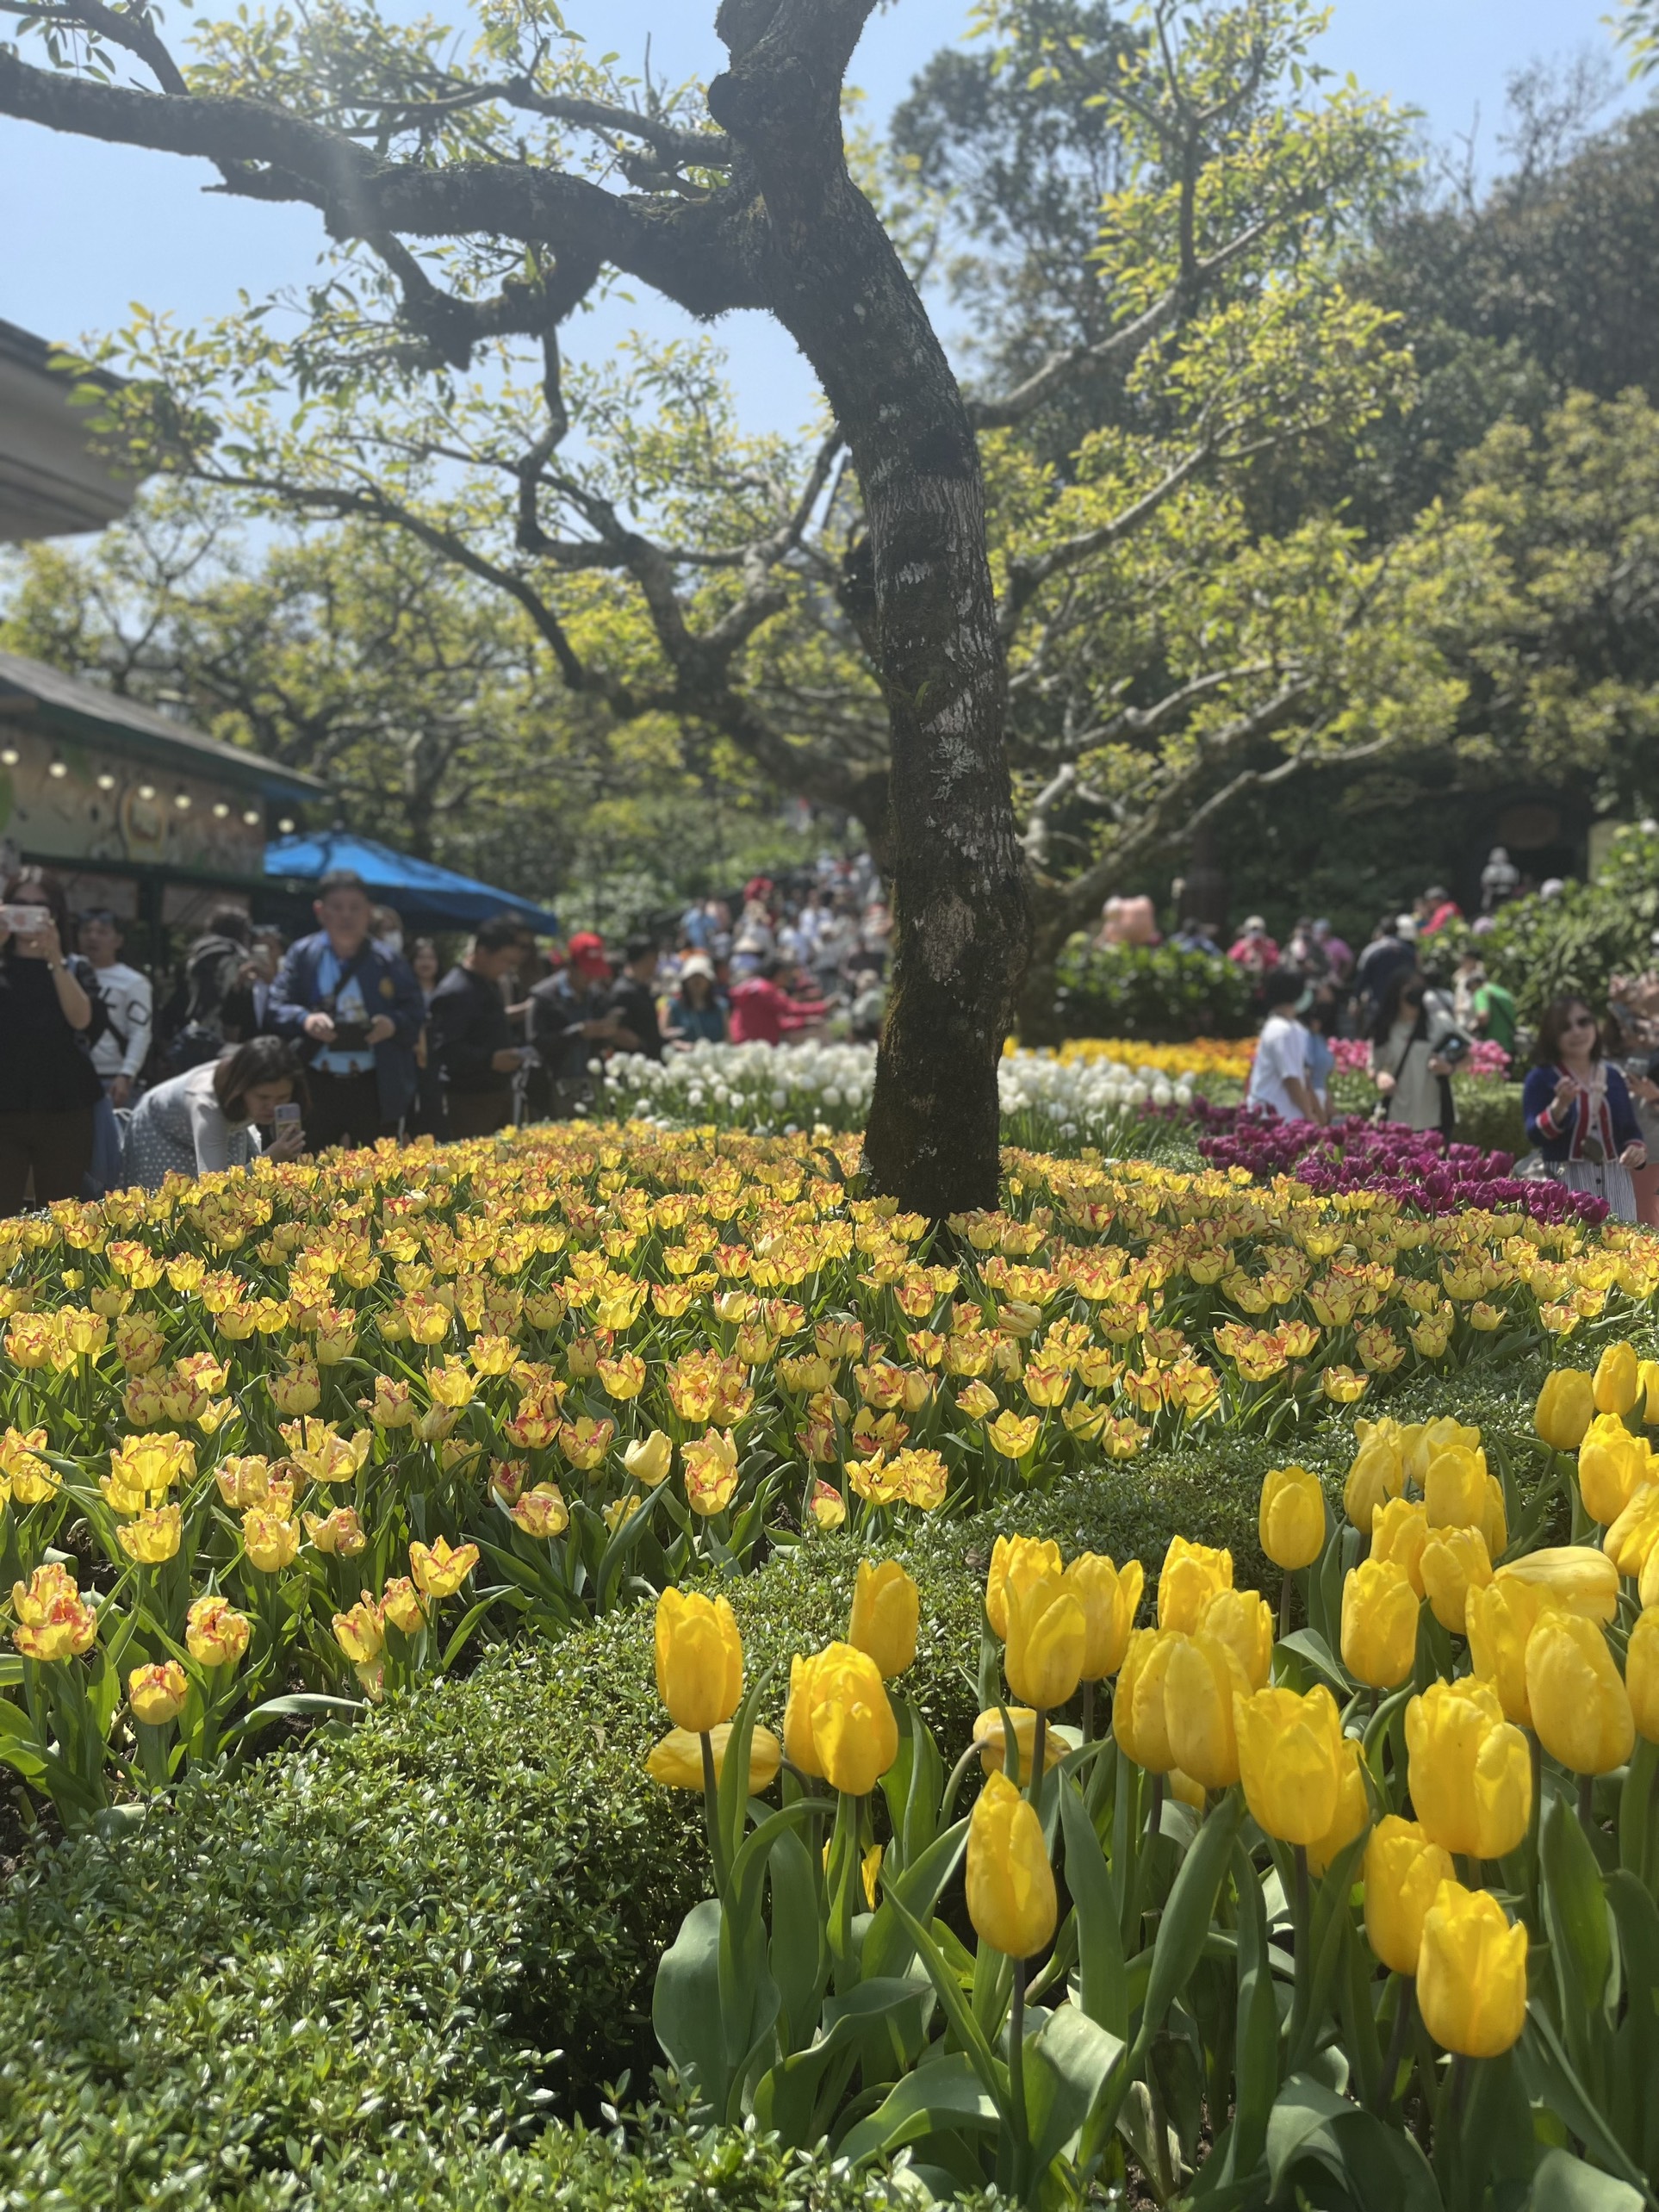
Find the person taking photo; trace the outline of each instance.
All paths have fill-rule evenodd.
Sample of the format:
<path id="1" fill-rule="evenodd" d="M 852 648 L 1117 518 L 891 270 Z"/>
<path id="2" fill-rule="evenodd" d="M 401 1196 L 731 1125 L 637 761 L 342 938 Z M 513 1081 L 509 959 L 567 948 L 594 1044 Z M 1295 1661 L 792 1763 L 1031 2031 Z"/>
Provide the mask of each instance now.
<path id="1" fill-rule="evenodd" d="M 103 1008 L 90 963 L 65 953 L 70 923 L 63 886 L 55 876 L 29 867 L 6 880 L 0 911 L 0 1216 L 20 1212 L 32 1181 L 34 1206 L 79 1196 L 93 1157 L 95 1108 L 103 1100 L 103 1084 L 87 1049 L 103 1027 Z"/>
<path id="2" fill-rule="evenodd" d="M 320 927 L 289 948 L 272 988 L 265 1017 L 271 1033 L 297 1044 L 307 1066 L 312 1097 L 306 1128 L 314 1151 L 344 1143 L 366 1145 L 395 1132 L 416 1095 L 415 1044 L 426 1014 L 419 990 L 405 960 L 379 950 L 370 937 L 371 904 L 362 880 L 353 871 L 339 870 L 321 878 L 313 910 Z"/>

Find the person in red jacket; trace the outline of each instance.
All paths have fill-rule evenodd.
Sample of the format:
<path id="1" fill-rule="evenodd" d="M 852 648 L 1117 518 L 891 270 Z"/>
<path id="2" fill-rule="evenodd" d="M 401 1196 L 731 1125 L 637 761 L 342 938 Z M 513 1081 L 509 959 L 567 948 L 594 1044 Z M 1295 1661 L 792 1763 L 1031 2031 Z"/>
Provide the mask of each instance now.
<path id="1" fill-rule="evenodd" d="M 759 972 L 732 985 L 730 999 L 729 1037 L 733 1044 L 756 1041 L 777 1046 L 786 1035 L 802 1032 L 817 1024 L 827 1010 L 823 1001 L 801 1001 L 792 998 L 777 980 L 786 964 L 774 959 L 766 961 Z"/>

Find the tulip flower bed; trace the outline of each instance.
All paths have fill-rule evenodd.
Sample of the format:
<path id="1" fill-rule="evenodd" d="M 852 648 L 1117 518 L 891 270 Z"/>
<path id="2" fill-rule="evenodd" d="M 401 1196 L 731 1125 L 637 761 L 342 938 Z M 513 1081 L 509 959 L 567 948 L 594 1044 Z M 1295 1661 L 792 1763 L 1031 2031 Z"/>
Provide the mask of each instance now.
<path id="1" fill-rule="evenodd" d="M 1544 1179 L 1514 1177 L 1512 1155 L 1358 1116 L 1340 1118 L 1324 1128 L 1244 1109 L 1201 1107 L 1196 1110 L 1207 1133 L 1198 1140 L 1201 1156 L 1215 1166 L 1240 1168 L 1253 1177 L 1268 1177 L 1292 1174 L 1310 1190 L 1322 1193 L 1370 1190 L 1437 1216 L 1470 1209 L 1496 1211 L 1521 1210 L 1539 1221 L 1579 1221 L 1590 1225 L 1606 1219 L 1605 1202 Z"/>
<path id="2" fill-rule="evenodd" d="M 1659 1366 L 1619 1343 L 1588 1371 L 1552 1373 L 1535 1411 L 1550 1473 L 1531 1501 L 1456 1419 L 1361 1423 L 1337 1526 L 1319 1478 L 1297 1464 L 1268 1469 L 1258 1501 L 1260 1545 L 1279 1571 L 1278 1604 L 1237 1586 L 1231 1552 L 1175 1537 L 1162 1560 L 1153 1625 L 1140 1627 L 1143 1563 L 999 1535 L 990 1558 L 977 1660 L 981 1712 L 966 1742 L 940 1737 L 902 1685 L 916 1661 L 923 1594 L 898 1562 L 861 1565 L 843 1639 L 792 1658 L 780 1732 L 776 1668 L 746 1676 L 743 1633 L 724 1595 L 664 1592 L 655 1610 L 655 1682 L 673 1727 L 647 1761 L 654 1780 L 703 1796 L 712 1894 L 691 1907 L 658 1967 L 652 2021 L 664 2054 L 715 2120 L 754 2119 L 803 2149 L 824 2141 L 854 2168 L 908 2152 L 915 2179 L 941 2200 L 991 2187 L 1023 2206 L 1078 2203 L 1136 2175 L 1159 2203 L 1325 2203 L 1457 2208 L 1654 2205 L 1659 2139 L 1659 1469 L 1643 1427 L 1659 1420 Z M 1537 1543 L 1558 1487 L 1576 1540 Z"/>
<path id="3" fill-rule="evenodd" d="M 1185 1176 L 1149 1165 L 1010 1156 L 1007 1211 L 965 1220 L 934 1245 L 923 1222 L 848 1194 L 855 1144 L 670 1136 L 575 1125 L 440 1152 L 421 1147 L 273 1167 L 1 1225 L 0 1471 L 12 1650 L 0 1676 L 0 1758 L 73 1826 L 281 1721 L 327 1718 L 463 1665 L 481 1637 L 559 1637 L 594 1613 L 713 1570 L 738 1571 L 818 1525 L 890 1539 L 935 1513 L 972 1510 L 1203 1433 L 1272 1447 L 1418 1377 L 1497 1370 L 1528 1345 L 1645 1314 L 1659 1283 L 1659 1247 L 1641 1234 L 1506 1211 L 1419 1220 L 1376 1194 L 1251 1189 L 1236 1171 Z"/>

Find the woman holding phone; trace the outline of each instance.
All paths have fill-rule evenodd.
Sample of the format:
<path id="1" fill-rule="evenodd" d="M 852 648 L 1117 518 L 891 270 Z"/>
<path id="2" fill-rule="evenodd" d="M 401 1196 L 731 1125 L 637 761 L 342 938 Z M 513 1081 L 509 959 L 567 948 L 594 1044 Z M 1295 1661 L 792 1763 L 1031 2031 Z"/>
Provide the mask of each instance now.
<path id="1" fill-rule="evenodd" d="M 64 888 L 55 875 L 28 867 L 6 879 L 0 910 L 0 1216 L 20 1212 L 32 1178 L 34 1204 L 79 1196 L 94 1153 L 94 1109 L 103 1098 L 103 1085 L 87 1048 L 103 1021 L 103 1006 L 90 964 L 65 953 L 70 922 Z"/>
<path id="2" fill-rule="evenodd" d="M 303 1072 L 294 1048 L 276 1037 L 259 1036 L 236 1046 L 218 1059 L 157 1085 L 141 1097 L 128 1122 L 124 1167 L 130 1184 L 154 1190 L 171 1171 L 192 1177 L 247 1165 L 258 1153 L 276 1160 L 295 1159 L 305 1150 L 305 1134 L 296 1114 L 305 1094 Z M 259 1124 L 274 1124 L 275 1133 L 269 1145 L 260 1142 Z"/>

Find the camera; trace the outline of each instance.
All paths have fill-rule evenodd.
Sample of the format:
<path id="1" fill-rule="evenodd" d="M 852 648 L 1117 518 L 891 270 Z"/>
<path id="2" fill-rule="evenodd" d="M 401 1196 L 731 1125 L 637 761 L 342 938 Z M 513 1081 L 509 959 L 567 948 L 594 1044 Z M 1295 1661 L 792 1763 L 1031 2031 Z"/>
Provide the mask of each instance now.
<path id="1" fill-rule="evenodd" d="M 1469 1050 L 1469 1041 L 1459 1033 L 1452 1033 L 1445 1037 L 1435 1048 L 1438 1057 L 1454 1066 L 1466 1057 Z"/>
<path id="2" fill-rule="evenodd" d="M 334 1036 L 330 1049 L 350 1051 L 365 1051 L 369 1046 L 369 1024 L 365 1022 L 340 1020 L 336 1017 Z"/>

